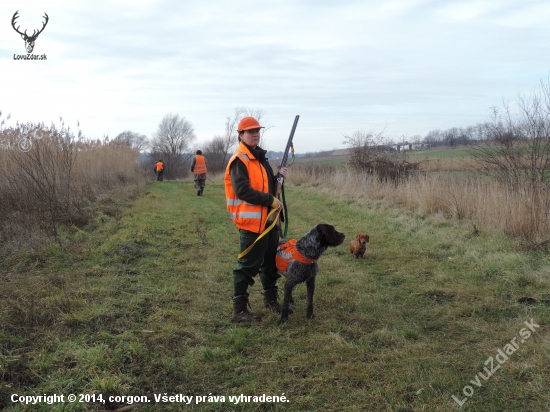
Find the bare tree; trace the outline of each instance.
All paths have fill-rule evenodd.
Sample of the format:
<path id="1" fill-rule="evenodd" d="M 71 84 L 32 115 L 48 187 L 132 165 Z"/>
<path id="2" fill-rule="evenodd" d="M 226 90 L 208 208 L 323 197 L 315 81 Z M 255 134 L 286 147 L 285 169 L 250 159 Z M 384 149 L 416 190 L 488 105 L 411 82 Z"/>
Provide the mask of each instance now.
<path id="1" fill-rule="evenodd" d="M 425 143 L 431 146 L 435 146 L 439 144 L 443 141 L 443 133 L 440 129 L 436 129 L 428 132 L 428 133 L 424 138 L 424 143 Z"/>
<path id="2" fill-rule="evenodd" d="M 412 136 L 411 139 L 412 142 L 417 145 L 421 144 L 422 140 L 422 136 L 418 134 Z"/>
<path id="3" fill-rule="evenodd" d="M 229 154 L 236 145 L 238 141 L 238 134 L 237 129 L 239 121 L 244 117 L 242 108 L 235 108 L 233 116 L 227 116 L 225 124 L 225 131 L 223 137 L 223 148 L 224 154 L 223 161 L 224 165 Z"/>
<path id="4" fill-rule="evenodd" d="M 474 126 L 469 126 L 465 129 L 465 133 L 467 137 L 467 144 L 471 144 L 469 145 L 475 144 L 480 141 L 484 139 L 484 131 L 483 124 L 477 124 Z"/>
<path id="5" fill-rule="evenodd" d="M 234 146 L 236 146 L 238 142 L 238 131 L 237 133 L 238 124 L 242 118 L 247 116 L 254 117 L 265 128 L 261 130 L 260 142 L 260 146 L 263 147 L 262 142 L 264 133 L 273 126 L 265 119 L 265 111 L 262 109 L 253 109 L 241 107 L 235 107 L 233 115 L 226 117 L 225 130 L 223 137 L 224 151 L 225 154 L 223 160 L 224 165 Z"/>
<path id="6" fill-rule="evenodd" d="M 263 109 L 259 109 L 241 108 L 241 110 L 243 117 L 248 116 L 253 117 L 265 128 L 261 129 L 259 146 L 264 149 L 268 149 L 264 145 L 264 141 L 263 139 L 265 132 L 273 127 L 265 117 L 265 112 Z"/>
<path id="7" fill-rule="evenodd" d="M 453 147 L 456 146 L 460 135 L 460 129 L 456 127 L 452 127 L 454 128 L 447 129 L 444 133 L 444 142 L 445 140 L 447 146 Z"/>
<path id="8" fill-rule="evenodd" d="M 162 158 L 165 166 L 165 177 L 170 178 L 183 177 L 187 175 L 187 171 L 184 164 L 189 160 L 190 156 L 187 152 L 191 144 L 196 138 L 192 124 L 187 120 L 177 114 L 166 114 L 159 124 L 157 131 L 154 133 L 151 145 L 151 154 L 154 158 Z"/>
<path id="9" fill-rule="evenodd" d="M 139 151 L 140 152 L 146 148 L 148 144 L 147 140 L 147 136 L 142 134 L 137 133 L 127 130 L 117 135 L 113 141 L 116 144 L 122 144 L 130 147 Z"/>
<path id="10" fill-rule="evenodd" d="M 498 179 L 507 183 L 514 189 L 518 189 L 527 185 L 532 189 L 548 186 L 550 182 L 550 86 L 543 84 L 540 93 L 535 92 L 529 97 L 518 97 L 517 102 L 520 114 L 514 116 L 506 103 L 503 110 L 493 108 L 491 119 L 486 125 L 487 140 L 482 141 L 472 150 L 472 154 L 484 172 Z"/>
<path id="11" fill-rule="evenodd" d="M 203 154 L 206 158 L 208 163 L 207 164 L 208 172 L 213 174 L 221 172 L 225 169 L 226 161 L 226 142 L 223 136 L 215 136 L 212 141 L 209 142 L 204 145 Z"/>
<path id="12" fill-rule="evenodd" d="M 357 130 L 350 136 L 344 136 L 344 141 L 343 143 L 350 146 L 350 155 L 348 163 L 349 166 L 356 171 L 363 172 L 369 163 L 372 161 L 383 142 L 383 137 L 382 133 L 368 132 Z"/>

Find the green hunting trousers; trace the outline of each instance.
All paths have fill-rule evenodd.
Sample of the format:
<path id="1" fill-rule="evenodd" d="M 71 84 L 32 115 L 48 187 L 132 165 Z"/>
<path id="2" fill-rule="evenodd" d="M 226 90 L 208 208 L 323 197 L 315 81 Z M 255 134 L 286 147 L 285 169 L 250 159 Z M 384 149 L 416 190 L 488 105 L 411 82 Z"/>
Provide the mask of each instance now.
<path id="1" fill-rule="evenodd" d="M 195 174 L 194 177 L 194 185 L 196 189 L 205 188 L 206 176 L 205 174 L 201 174 L 199 175 Z"/>
<path id="2" fill-rule="evenodd" d="M 234 290 L 234 296 L 242 295 L 247 293 L 248 286 L 254 284 L 254 277 L 259 273 L 262 285 L 265 290 L 276 286 L 277 279 L 281 276 L 277 273 L 276 262 L 276 254 L 279 238 L 279 234 L 277 228 L 273 228 L 270 232 L 260 239 L 248 253 L 248 254 L 238 260 L 236 268 L 233 270 Z M 255 241 L 260 234 L 243 230 L 239 230 L 240 234 L 240 252 L 242 252 Z"/>

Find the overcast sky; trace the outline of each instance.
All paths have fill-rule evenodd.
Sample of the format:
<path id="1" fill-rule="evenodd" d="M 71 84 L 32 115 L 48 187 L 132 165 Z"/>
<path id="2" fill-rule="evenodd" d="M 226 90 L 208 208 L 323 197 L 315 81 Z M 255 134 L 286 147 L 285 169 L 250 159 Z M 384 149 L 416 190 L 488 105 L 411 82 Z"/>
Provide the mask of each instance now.
<path id="1" fill-rule="evenodd" d="M 87 137 L 115 136 L 126 129 L 151 136 L 166 113 L 176 113 L 193 123 L 198 146 L 224 131 L 225 120 L 237 106 L 264 110 L 267 121 L 273 126 L 266 134 L 266 149 L 282 150 L 296 114 L 301 116 L 294 140 L 297 153 L 345 147 L 342 136 L 358 130 L 385 130 L 385 135 L 398 140 L 439 128 L 464 127 L 487 120 L 490 108 L 532 92 L 550 73 L 550 1 L 526 0 L 450 1 L 404 0 L 367 1 L 331 0 L 222 1 L 218 0 L 162 1 L 155 0 L 31 1 L 3 0 L 0 6 L 0 109 L 15 121 L 58 121 L 60 114 L 73 127 L 77 121 Z M 12 16 L 18 9 L 20 30 L 30 33 L 42 27 L 44 11 L 49 15 L 49 23 L 37 39 L 33 54 L 48 56 L 46 61 L 14 60 L 14 55 L 26 55 L 23 39 L 11 27 Z"/>

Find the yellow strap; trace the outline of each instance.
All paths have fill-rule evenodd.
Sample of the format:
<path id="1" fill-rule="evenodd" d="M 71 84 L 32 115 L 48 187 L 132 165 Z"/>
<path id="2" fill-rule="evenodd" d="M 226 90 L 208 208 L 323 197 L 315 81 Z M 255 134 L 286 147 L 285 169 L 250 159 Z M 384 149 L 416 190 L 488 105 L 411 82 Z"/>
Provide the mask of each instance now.
<path id="1" fill-rule="evenodd" d="M 239 259 L 243 257 L 247 254 L 248 254 L 258 240 L 259 240 L 265 235 L 276 225 L 278 220 L 278 216 L 275 216 L 275 217 L 272 224 L 262 232 L 258 238 L 245 250 L 241 253 L 238 256 Z M 266 223 L 267 222 L 272 214 L 276 213 L 280 213 L 280 209 L 272 209 L 268 215 L 266 219 Z"/>

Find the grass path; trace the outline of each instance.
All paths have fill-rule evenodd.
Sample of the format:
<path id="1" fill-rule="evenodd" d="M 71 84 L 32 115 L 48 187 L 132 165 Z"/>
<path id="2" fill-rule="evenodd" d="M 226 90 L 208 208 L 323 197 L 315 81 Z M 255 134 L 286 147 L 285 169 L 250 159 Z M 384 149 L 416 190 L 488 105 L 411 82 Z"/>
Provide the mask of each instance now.
<path id="1" fill-rule="evenodd" d="M 251 288 L 252 311 L 265 314 L 262 323 L 249 326 L 231 324 L 232 271 L 238 251 L 238 234 L 226 211 L 222 182 L 207 185 L 204 197 L 197 197 L 191 181 L 153 183 L 144 195 L 123 208 L 99 216 L 93 228 L 66 230 L 63 247 L 55 245 L 39 251 L 28 251 L 0 262 L 0 409 L 8 411 L 81 411 L 122 407 L 129 402 L 108 400 L 108 396 L 147 396 L 151 403 L 142 403 L 134 410 L 367 411 L 450 411 L 459 408 L 451 396 L 464 400 L 463 387 L 470 396 L 461 409 L 467 411 L 541 411 L 550 409 L 550 362 L 549 307 L 540 300 L 549 293 L 550 267 L 548 255 L 522 251 L 514 241 L 482 231 L 478 234 L 462 222 L 385 208 L 375 203 L 353 201 L 304 186 L 287 186 L 291 237 L 300 237 L 318 222 L 331 223 L 348 235 L 344 245 L 327 251 L 321 259 L 316 295 L 316 319 L 305 319 L 305 285 L 296 287 L 294 313 L 286 325 L 277 325 L 277 316 L 263 308 L 259 282 Z M 27 406 L 10 401 L 13 393 L 24 395 L 84 393 L 103 394 L 106 403 L 40 404 Z M 540 325 L 488 379 L 470 384 L 503 347 L 532 319 Z M 365 259 L 354 259 L 346 245 L 361 231 L 371 236 Z M 200 404 L 155 403 L 154 394 L 205 396 Z M 231 403 L 228 396 L 284 396 L 289 402 Z M 517 303 L 520 297 L 533 297 L 538 303 L 528 305 Z"/>

